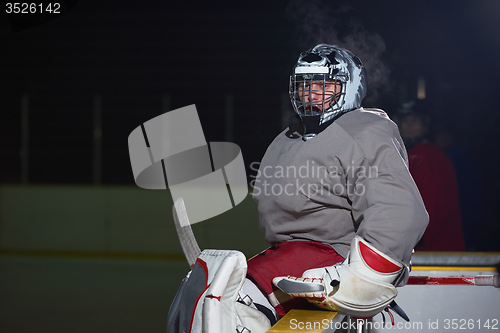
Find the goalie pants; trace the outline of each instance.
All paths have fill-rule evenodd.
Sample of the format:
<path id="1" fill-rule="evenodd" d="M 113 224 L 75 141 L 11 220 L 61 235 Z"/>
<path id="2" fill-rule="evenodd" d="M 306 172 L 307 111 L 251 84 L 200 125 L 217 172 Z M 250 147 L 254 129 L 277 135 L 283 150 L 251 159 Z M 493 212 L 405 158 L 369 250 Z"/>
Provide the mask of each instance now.
<path id="1" fill-rule="evenodd" d="M 276 277 L 289 275 L 299 277 L 307 270 L 310 269 L 331 266 L 344 260 L 331 246 L 325 244 L 312 241 L 288 241 L 290 242 L 279 243 L 248 260 L 247 276 L 257 284 L 267 295 L 271 303 L 275 308 L 279 316 L 283 316 L 291 309 L 317 309 L 314 305 L 310 304 L 306 299 L 300 298 L 289 298 L 273 285 L 272 280 Z"/>

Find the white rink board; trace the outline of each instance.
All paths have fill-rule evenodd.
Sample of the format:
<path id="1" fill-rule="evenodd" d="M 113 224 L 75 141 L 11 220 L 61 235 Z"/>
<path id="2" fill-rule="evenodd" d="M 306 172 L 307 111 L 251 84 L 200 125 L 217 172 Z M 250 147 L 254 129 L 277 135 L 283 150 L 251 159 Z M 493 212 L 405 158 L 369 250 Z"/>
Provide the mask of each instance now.
<path id="1" fill-rule="evenodd" d="M 448 332 L 452 331 L 471 332 L 500 332 L 500 289 L 488 286 L 460 285 L 408 285 L 398 289 L 397 302 L 409 316 L 411 322 L 407 323 L 396 314 L 394 314 L 396 326 L 380 328 L 382 324 L 382 315 L 376 315 L 373 320 L 371 332 Z M 481 274 L 494 274 L 494 272 L 482 271 L 412 271 L 412 276 L 422 275 L 433 276 L 473 276 Z M 386 313 L 386 326 L 390 319 Z"/>

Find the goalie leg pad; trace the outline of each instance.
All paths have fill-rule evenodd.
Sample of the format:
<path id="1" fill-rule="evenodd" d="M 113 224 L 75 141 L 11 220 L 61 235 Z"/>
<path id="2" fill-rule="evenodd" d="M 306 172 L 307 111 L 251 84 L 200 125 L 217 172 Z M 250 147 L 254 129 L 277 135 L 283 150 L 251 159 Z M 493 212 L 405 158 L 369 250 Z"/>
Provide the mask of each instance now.
<path id="1" fill-rule="evenodd" d="M 257 333 L 267 331 L 270 327 L 269 321 L 265 315 L 250 306 L 238 302 L 241 297 L 241 290 L 246 274 L 246 258 L 240 251 L 214 250 L 204 250 L 197 259 L 192 271 L 183 282 L 170 308 L 167 320 L 167 333 L 183 332 L 196 333 L 233 333 L 237 330 L 241 332 L 251 331 Z"/>

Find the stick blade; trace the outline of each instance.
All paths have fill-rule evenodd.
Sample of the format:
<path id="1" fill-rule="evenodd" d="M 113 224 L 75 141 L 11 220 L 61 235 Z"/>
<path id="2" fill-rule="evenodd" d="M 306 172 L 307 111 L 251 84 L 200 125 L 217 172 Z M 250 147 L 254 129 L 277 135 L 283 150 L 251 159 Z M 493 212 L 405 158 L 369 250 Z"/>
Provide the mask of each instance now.
<path id="1" fill-rule="evenodd" d="M 189 221 L 186 208 L 184 202 L 182 198 L 178 198 L 174 203 L 173 208 L 173 216 L 176 229 L 182 249 L 191 268 L 193 267 L 201 251 L 196 240 Z"/>

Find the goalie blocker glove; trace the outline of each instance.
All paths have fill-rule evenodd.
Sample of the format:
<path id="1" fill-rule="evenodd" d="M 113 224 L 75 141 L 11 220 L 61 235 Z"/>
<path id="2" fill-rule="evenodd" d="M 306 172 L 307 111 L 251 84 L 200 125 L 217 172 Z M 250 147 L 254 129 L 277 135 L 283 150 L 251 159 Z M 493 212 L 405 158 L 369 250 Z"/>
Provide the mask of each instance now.
<path id="1" fill-rule="evenodd" d="M 355 236 L 351 243 L 350 251 L 347 258 L 344 262 L 328 267 L 313 269 L 305 271 L 302 277 L 277 277 L 273 279 L 273 283 L 284 292 L 294 297 L 302 297 L 322 308 L 340 312 L 357 318 L 369 318 L 389 307 L 398 293 L 394 286 L 403 272 L 403 265 L 376 249 L 359 236 Z"/>

